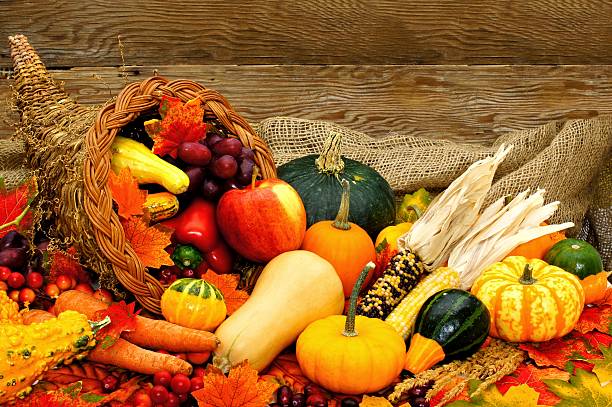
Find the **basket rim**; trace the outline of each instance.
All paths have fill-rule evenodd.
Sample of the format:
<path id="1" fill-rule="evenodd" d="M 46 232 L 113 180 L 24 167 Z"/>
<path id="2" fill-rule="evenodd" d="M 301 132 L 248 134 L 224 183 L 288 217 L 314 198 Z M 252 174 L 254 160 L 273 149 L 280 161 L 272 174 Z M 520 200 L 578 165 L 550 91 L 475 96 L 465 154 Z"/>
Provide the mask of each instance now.
<path id="1" fill-rule="evenodd" d="M 219 93 L 191 80 L 183 79 L 169 80 L 159 75 L 144 80 L 127 84 L 114 100 L 107 102 L 99 111 L 95 121 L 85 135 L 86 156 L 83 165 L 83 170 L 85 189 L 83 198 L 85 211 L 91 222 L 96 242 L 101 252 L 101 257 L 111 263 L 114 274 L 124 288 L 132 293 L 143 307 L 157 314 L 161 314 L 160 299 L 165 288 L 144 266 L 126 238 L 118 215 L 113 209 L 112 194 L 108 185 L 108 177 L 111 170 L 110 164 L 112 155 L 111 147 L 120 129 L 137 118 L 141 113 L 156 108 L 160 103 L 163 96 L 177 97 L 184 102 L 197 97 L 201 98 L 205 114 L 211 114 L 228 130 L 229 136 L 237 138 L 247 147 L 253 148 L 255 155 L 255 162 L 264 178 L 276 177 L 276 172 L 271 151 L 265 141 L 256 133 L 251 125 L 235 111 L 225 97 Z"/>

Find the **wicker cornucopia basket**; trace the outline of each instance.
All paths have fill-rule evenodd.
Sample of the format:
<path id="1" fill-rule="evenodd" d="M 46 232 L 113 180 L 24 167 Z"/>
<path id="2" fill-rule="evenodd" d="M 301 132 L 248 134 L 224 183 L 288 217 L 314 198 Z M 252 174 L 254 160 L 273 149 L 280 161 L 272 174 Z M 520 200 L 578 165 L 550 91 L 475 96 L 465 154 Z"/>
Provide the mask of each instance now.
<path id="1" fill-rule="evenodd" d="M 263 178 L 274 177 L 276 172 L 271 152 L 266 144 L 243 118 L 235 112 L 226 99 L 218 93 L 192 81 L 184 80 L 170 81 L 160 77 L 154 77 L 141 82 L 127 85 L 115 100 L 98 110 L 81 106 L 68 96 L 52 79 L 41 60 L 22 34 L 9 38 L 14 66 L 16 104 L 21 114 L 21 122 L 17 133 L 25 139 L 27 160 L 39 178 L 39 194 L 35 206 L 39 220 L 52 220 L 54 237 L 66 245 L 76 245 L 85 264 L 100 273 L 103 286 L 113 284 L 113 275 L 144 307 L 153 312 L 160 313 L 159 301 L 164 289 L 161 283 L 146 271 L 129 243 L 113 206 L 111 192 L 107 184 L 111 163 L 111 146 L 119 130 L 136 119 L 140 114 L 156 109 L 163 95 L 176 97 L 185 102 L 196 97 L 201 99 L 206 119 L 213 119 L 222 125 L 229 135 L 238 138 L 245 146 L 254 149 L 256 163 Z"/>

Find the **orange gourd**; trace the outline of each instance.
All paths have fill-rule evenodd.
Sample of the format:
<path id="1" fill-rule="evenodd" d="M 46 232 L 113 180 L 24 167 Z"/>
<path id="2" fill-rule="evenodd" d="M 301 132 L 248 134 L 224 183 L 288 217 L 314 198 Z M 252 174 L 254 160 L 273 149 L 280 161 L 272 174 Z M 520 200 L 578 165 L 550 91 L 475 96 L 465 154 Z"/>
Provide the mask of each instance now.
<path id="1" fill-rule="evenodd" d="M 583 309 L 585 298 L 584 290 L 578 278 L 572 274 L 538 259 L 529 259 L 519 256 L 512 256 L 489 266 L 475 282 L 471 289 L 472 293 L 484 303 L 489 310 L 491 319 L 490 335 L 511 342 L 541 342 L 561 337 L 570 332 L 578 321 Z"/>
<path id="2" fill-rule="evenodd" d="M 513 249 L 507 256 L 522 256 L 530 259 L 535 258 L 543 260 L 546 254 L 556 242 L 566 239 L 564 231 L 560 231 L 545 235 L 522 244 Z M 548 225 L 545 221 L 541 226 Z"/>
<path id="3" fill-rule="evenodd" d="M 331 263 L 342 282 L 345 297 L 349 297 L 354 286 L 364 265 L 376 258 L 375 248 L 371 238 L 366 231 L 357 225 L 348 221 L 350 198 L 350 189 L 348 181 L 342 180 L 343 193 L 339 210 L 335 221 L 320 221 L 312 225 L 306 232 L 302 245 L 302 249 L 315 253 Z M 371 277 L 371 272 L 366 279 L 365 286 Z"/>
<path id="4" fill-rule="evenodd" d="M 585 304 L 591 304 L 596 303 L 604 299 L 606 293 L 608 282 L 608 272 L 603 271 L 599 273 L 594 275 L 590 275 L 581 280 L 580 281 L 585 293 Z"/>

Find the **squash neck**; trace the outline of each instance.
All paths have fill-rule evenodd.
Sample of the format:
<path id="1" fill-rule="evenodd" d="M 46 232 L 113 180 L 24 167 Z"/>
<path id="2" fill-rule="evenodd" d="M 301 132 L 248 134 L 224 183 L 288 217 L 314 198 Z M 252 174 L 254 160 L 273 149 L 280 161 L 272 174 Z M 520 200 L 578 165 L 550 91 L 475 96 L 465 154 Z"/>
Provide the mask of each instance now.
<path id="1" fill-rule="evenodd" d="M 362 286 L 366 278 L 371 270 L 374 269 L 375 265 L 371 260 L 363 269 L 360 274 L 353 288 L 349 301 L 349 305 L 343 335 L 347 337 L 352 337 L 359 336 L 355 328 L 356 311 L 357 299 Z"/>
<path id="2" fill-rule="evenodd" d="M 350 186 L 349 182 L 345 178 L 341 182 L 342 188 L 343 190 L 339 210 L 336 217 L 334 222 L 332 224 L 333 227 L 342 230 L 350 230 L 351 226 L 348 220 L 350 204 Z"/>
<path id="3" fill-rule="evenodd" d="M 341 157 L 341 136 L 339 133 L 333 132 L 327 140 L 325 141 L 321 155 L 315 161 L 317 168 L 321 173 L 332 175 L 339 175 L 344 169 L 344 162 Z"/>
<path id="4" fill-rule="evenodd" d="M 526 264 L 522 275 L 519 280 L 519 284 L 520 283 L 524 285 L 532 285 L 536 283 L 537 281 L 533 276 L 533 269 L 531 265 L 530 264 Z"/>

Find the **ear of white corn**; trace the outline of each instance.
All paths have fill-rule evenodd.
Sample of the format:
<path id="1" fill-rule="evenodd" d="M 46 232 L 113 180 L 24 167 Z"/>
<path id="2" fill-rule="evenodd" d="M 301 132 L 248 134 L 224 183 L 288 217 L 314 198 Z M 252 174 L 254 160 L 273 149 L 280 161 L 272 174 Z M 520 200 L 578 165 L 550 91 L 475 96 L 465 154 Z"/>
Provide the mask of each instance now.
<path id="1" fill-rule="evenodd" d="M 437 269 L 427 276 L 410 292 L 404 298 L 385 320 L 389 324 L 406 340 L 411 331 L 417 315 L 422 306 L 429 297 L 438 292 L 445 289 L 459 287 L 460 281 L 459 274 L 454 270 L 448 267 L 442 267 Z"/>

